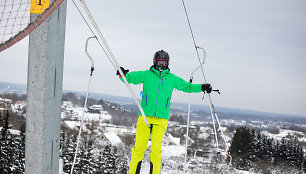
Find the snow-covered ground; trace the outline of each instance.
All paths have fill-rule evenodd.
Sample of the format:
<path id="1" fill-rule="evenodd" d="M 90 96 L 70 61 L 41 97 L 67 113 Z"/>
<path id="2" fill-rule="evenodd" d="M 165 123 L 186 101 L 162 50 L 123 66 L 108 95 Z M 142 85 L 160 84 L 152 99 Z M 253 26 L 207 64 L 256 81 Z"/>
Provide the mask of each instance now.
<path id="1" fill-rule="evenodd" d="M 164 145 L 163 144 L 162 149 L 163 158 L 170 157 L 172 157 L 177 156 L 175 157 L 183 156 L 185 153 L 185 147 L 181 145 Z"/>
<path id="2" fill-rule="evenodd" d="M 183 171 L 173 169 L 171 170 L 167 169 L 163 169 L 161 170 L 161 174 L 221 174 L 219 173 L 226 174 L 260 174 L 251 171 L 247 171 L 235 169 L 225 164 L 216 164 L 215 169 L 211 168 L 210 168 L 207 166 L 202 166 L 201 171 L 202 172 L 193 171 L 189 170 L 185 172 Z M 148 174 L 150 170 L 150 167 L 149 162 L 144 162 L 143 164 L 142 162 L 142 167 L 140 173 L 141 174 Z M 215 170 L 216 172 L 213 171 Z"/>

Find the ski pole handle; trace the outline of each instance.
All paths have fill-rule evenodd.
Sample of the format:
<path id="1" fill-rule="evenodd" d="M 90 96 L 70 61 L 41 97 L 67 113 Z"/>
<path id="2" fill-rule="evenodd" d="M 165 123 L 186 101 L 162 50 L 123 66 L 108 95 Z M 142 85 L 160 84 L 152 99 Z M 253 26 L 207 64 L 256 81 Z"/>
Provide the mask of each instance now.
<path id="1" fill-rule="evenodd" d="M 216 90 L 211 90 L 214 92 L 218 92 L 216 93 L 221 94 L 219 90 L 217 88 Z"/>

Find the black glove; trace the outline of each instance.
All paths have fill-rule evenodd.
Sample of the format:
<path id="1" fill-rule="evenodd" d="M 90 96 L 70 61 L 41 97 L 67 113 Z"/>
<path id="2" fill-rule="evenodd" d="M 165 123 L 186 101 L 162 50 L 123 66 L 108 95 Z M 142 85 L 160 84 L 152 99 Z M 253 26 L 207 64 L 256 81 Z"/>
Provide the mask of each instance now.
<path id="1" fill-rule="evenodd" d="M 204 84 L 202 84 L 201 89 L 203 92 L 211 93 L 212 91 L 212 86 L 208 83 Z"/>
<path id="2" fill-rule="evenodd" d="M 122 67 L 120 67 L 120 68 L 124 75 L 125 75 L 129 72 L 128 68 L 127 70 Z M 120 77 L 120 74 L 118 70 L 117 71 L 116 75 L 119 75 Z"/>

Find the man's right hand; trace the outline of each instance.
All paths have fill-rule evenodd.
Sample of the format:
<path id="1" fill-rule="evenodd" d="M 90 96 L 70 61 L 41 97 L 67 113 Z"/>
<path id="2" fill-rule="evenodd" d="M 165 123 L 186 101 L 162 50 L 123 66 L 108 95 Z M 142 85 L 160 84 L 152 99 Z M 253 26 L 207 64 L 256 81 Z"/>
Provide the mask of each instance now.
<path id="1" fill-rule="evenodd" d="M 203 92 L 211 93 L 212 91 L 212 86 L 208 83 L 204 84 L 202 84 L 201 89 Z"/>
<path id="2" fill-rule="evenodd" d="M 129 72 L 128 68 L 127 70 L 122 67 L 120 67 L 120 68 L 124 75 L 125 75 Z M 116 75 L 117 75 L 121 76 L 119 72 L 119 70 L 118 69 Z"/>

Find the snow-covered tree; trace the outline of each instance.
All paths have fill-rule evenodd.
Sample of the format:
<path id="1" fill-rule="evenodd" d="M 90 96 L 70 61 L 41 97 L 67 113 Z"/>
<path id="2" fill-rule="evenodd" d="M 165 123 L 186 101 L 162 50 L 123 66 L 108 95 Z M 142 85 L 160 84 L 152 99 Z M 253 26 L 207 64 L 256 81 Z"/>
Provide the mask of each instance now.
<path id="1" fill-rule="evenodd" d="M 63 171 L 66 173 L 70 173 L 72 165 L 74 159 L 74 155 L 76 146 L 76 136 L 72 134 L 68 135 L 64 134 L 62 140 L 64 143 L 62 144 L 64 144 L 61 149 L 61 158 L 63 159 L 64 163 L 64 167 Z"/>
<path id="2" fill-rule="evenodd" d="M 282 160 L 287 160 L 288 152 L 287 154 L 288 149 L 287 151 L 288 147 L 287 149 L 287 143 L 288 143 L 286 139 L 284 138 L 283 138 L 280 143 L 280 156 Z"/>
<path id="3" fill-rule="evenodd" d="M 104 159 L 103 168 L 103 172 L 101 173 L 106 174 L 111 174 L 116 172 L 116 166 L 115 161 L 116 163 L 116 155 L 112 149 L 112 146 L 110 145 L 106 145 L 106 146 L 103 152 L 103 161 Z"/>
<path id="4" fill-rule="evenodd" d="M 231 154 L 233 158 L 233 163 L 239 168 L 243 168 L 247 167 L 250 163 L 253 155 L 251 149 L 252 151 L 252 146 L 253 138 L 251 133 L 247 127 L 241 127 L 237 128 L 232 140 L 230 151 Z"/>
<path id="5" fill-rule="evenodd" d="M 0 173 L 1 173 L 5 172 L 3 171 L 4 167 L 4 162 L 5 150 L 4 152 L 5 142 L 3 136 L 2 137 L 3 133 L 2 134 L 3 130 L 3 121 L 2 114 L 0 111 Z"/>
<path id="6" fill-rule="evenodd" d="M 117 168 L 117 172 L 115 173 L 126 174 L 128 173 L 129 166 L 128 165 L 128 159 L 124 158 L 118 158 L 118 161 L 116 163 L 118 167 Z"/>
<path id="7" fill-rule="evenodd" d="M 0 140 L 2 137 L 2 130 L 3 124 L 2 113 L 0 111 Z"/>
<path id="8" fill-rule="evenodd" d="M 299 144 L 296 138 L 292 136 L 288 136 L 282 139 L 280 142 L 268 137 L 264 135 L 259 132 L 255 135 L 253 130 L 251 134 L 246 127 L 239 127 L 236 131 L 232 140 L 232 145 L 230 149 L 233 159 L 233 163 L 235 167 L 240 168 L 246 168 L 250 165 L 250 161 L 254 162 L 256 163 L 252 166 L 265 173 L 271 169 L 271 164 L 274 164 L 276 166 L 284 166 L 296 168 L 299 170 L 303 170 L 303 163 L 305 164 L 304 154 L 302 148 Z"/>
<path id="9" fill-rule="evenodd" d="M 96 159 L 96 163 L 95 161 L 97 173 L 102 173 L 102 170 L 103 172 L 105 166 L 105 162 L 103 154 L 103 151 L 100 150 L 98 153 L 98 157 Z"/>
<path id="10" fill-rule="evenodd" d="M 9 126 L 9 120 L 10 114 L 8 110 L 5 117 L 1 119 L 2 125 L 0 143 L 0 172 L 1 174 L 12 173 L 23 173 L 24 169 L 25 148 L 24 131 L 20 133 L 20 136 L 16 135 L 12 135 L 8 130 Z"/>
<path id="11" fill-rule="evenodd" d="M 278 141 L 274 144 L 273 157 L 273 164 L 277 164 L 281 159 L 280 150 L 280 143 Z"/>
<path id="12" fill-rule="evenodd" d="M 15 152 L 15 159 L 14 164 L 16 167 L 16 173 L 24 173 L 25 165 L 25 126 L 22 126 L 21 129 L 20 136 L 16 136 L 14 139 L 15 145 L 14 144 Z"/>
<path id="13" fill-rule="evenodd" d="M 9 126 L 9 116 L 10 116 L 8 111 L 7 110 L 5 117 L 2 118 L 2 126 L 1 135 L 1 139 L 4 139 L 8 130 Z"/>
<path id="14" fill-rule="evenodd" d="M 306 157 L 303 153 L 304 158 L 303 156 L 302 170 L 302 171 L 306 172 Z"/>
<path id="15" fill-rule="evenodd" d="M 90 140 L 90 135 L 86 134 L 87 135 L 83 135 L 83 136 L 80 148 L 80 156 L 78 158 L 79 162 L 80 170 L 78 170 L 79 172 L 88 173 L 93 173 L 94 169 L 93 162 L 93 156 L 92 151 L 93 147 L 92 144 L 92 140 Z"/>

